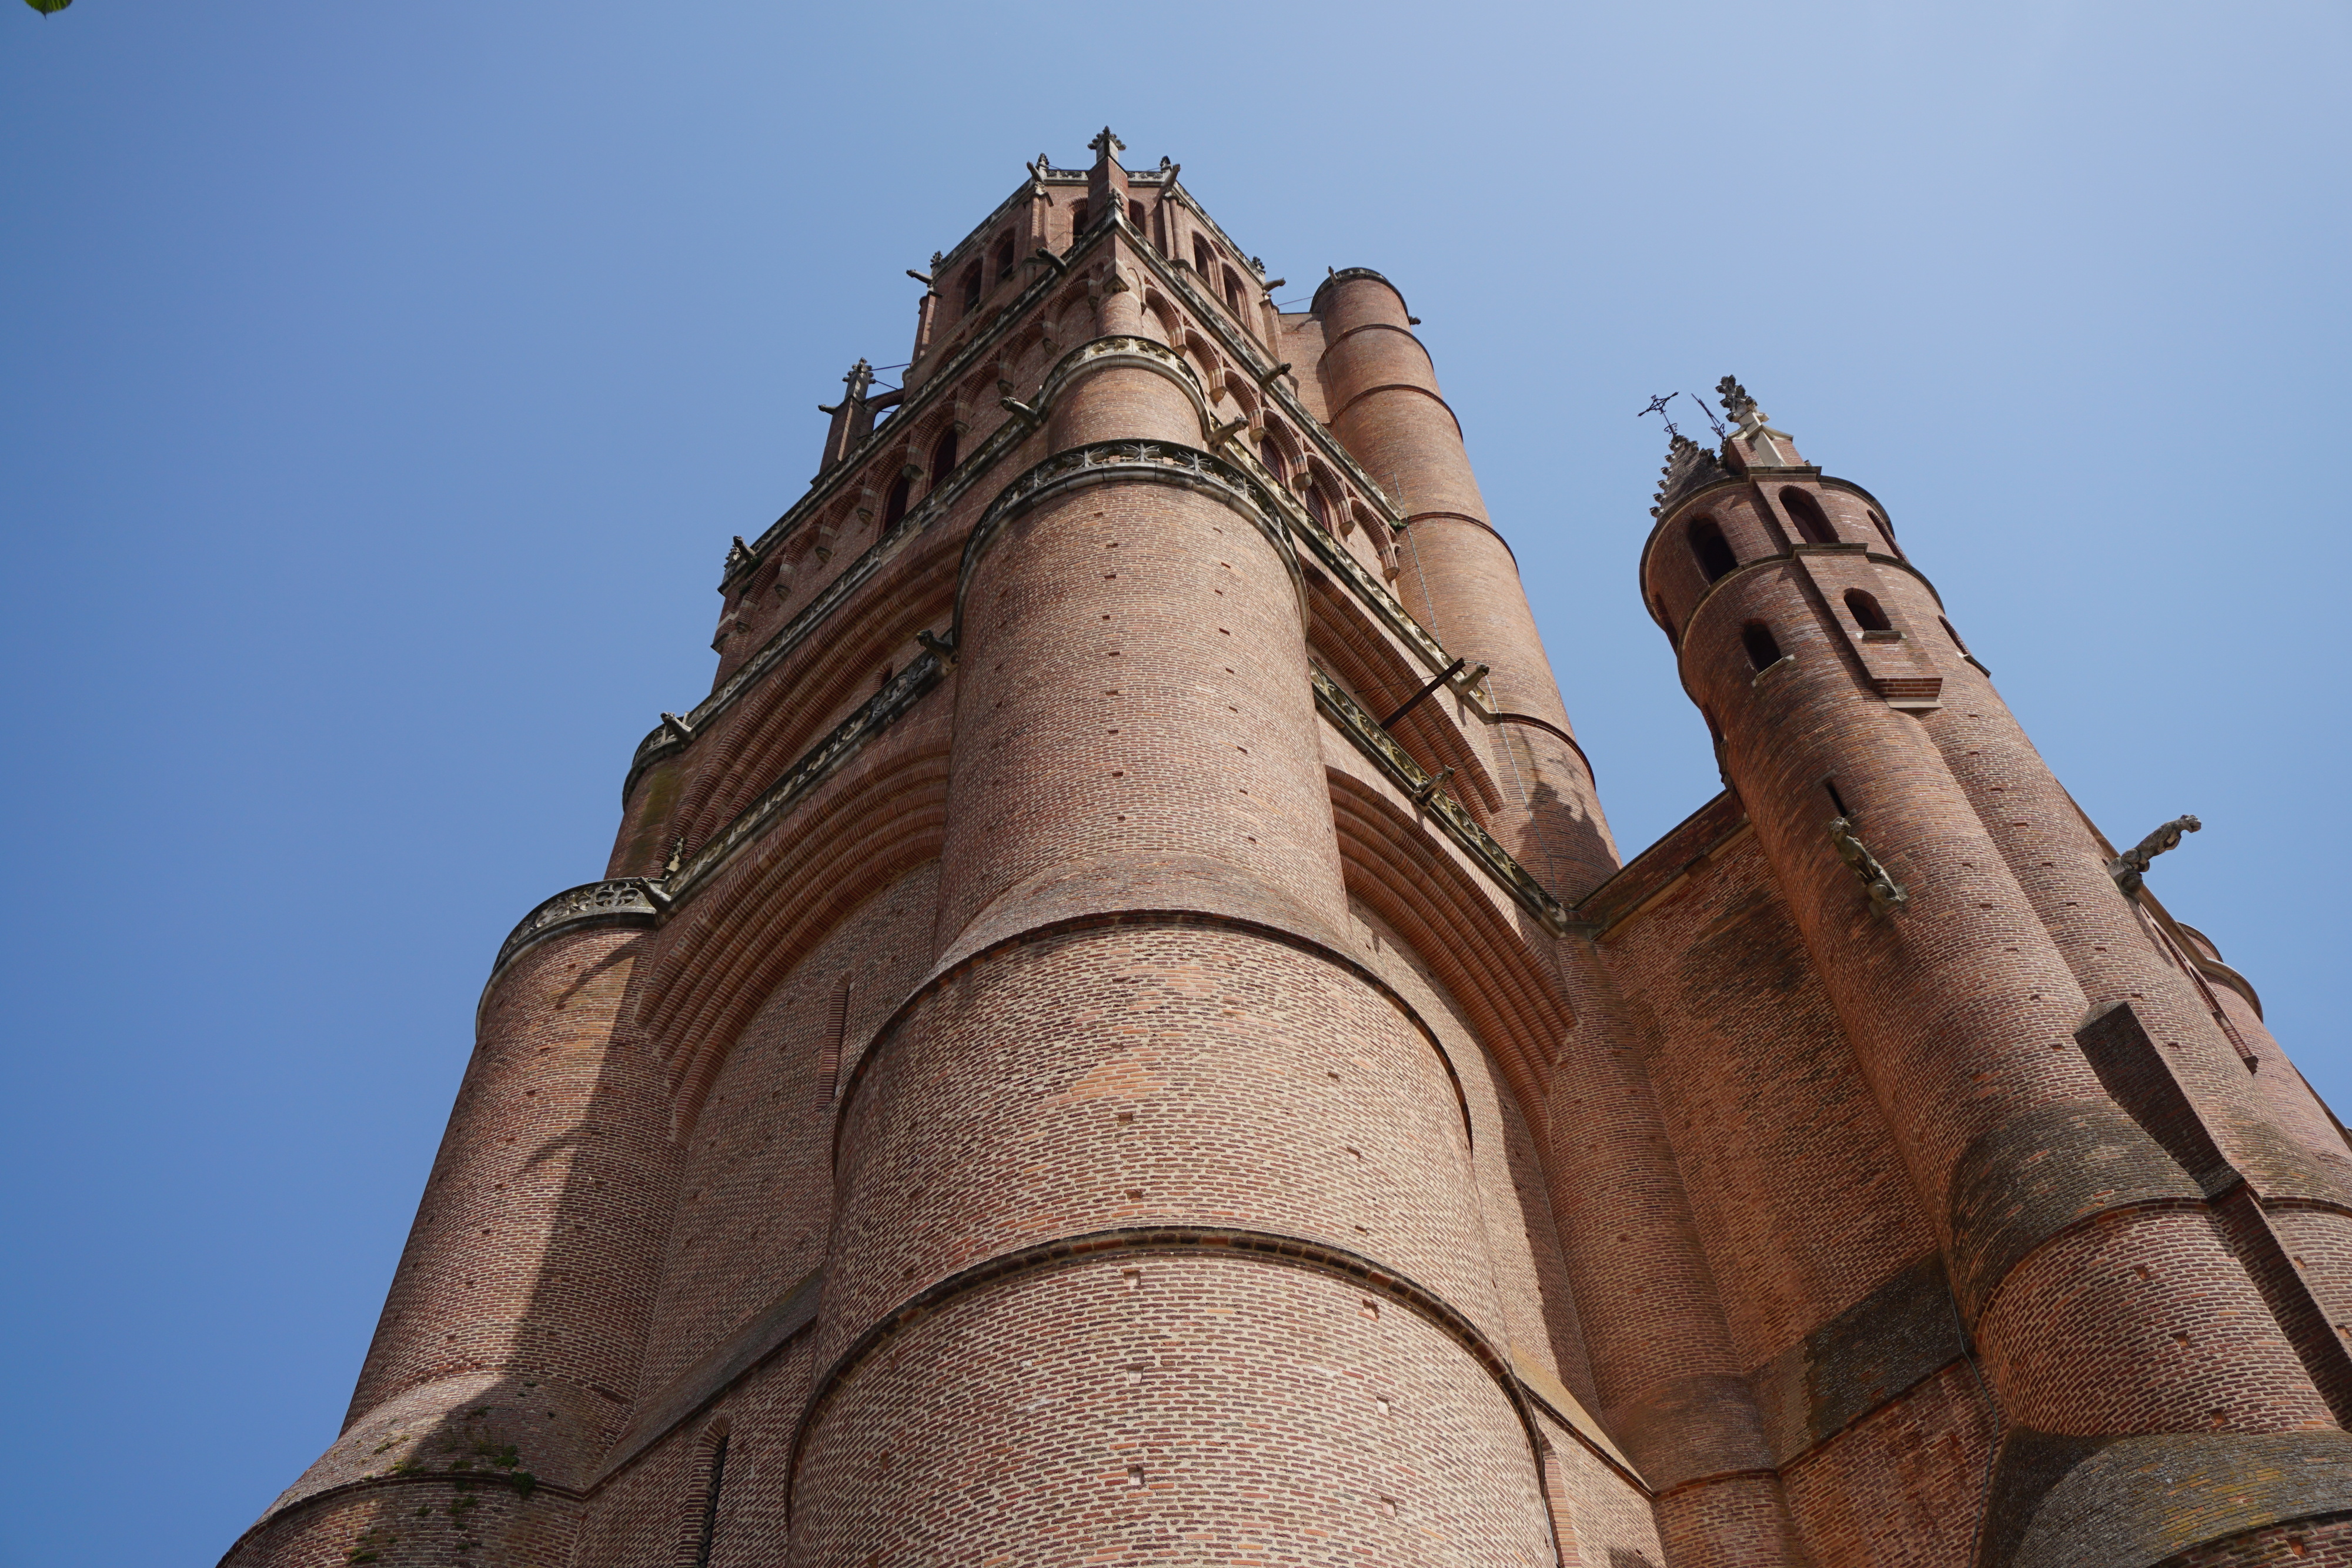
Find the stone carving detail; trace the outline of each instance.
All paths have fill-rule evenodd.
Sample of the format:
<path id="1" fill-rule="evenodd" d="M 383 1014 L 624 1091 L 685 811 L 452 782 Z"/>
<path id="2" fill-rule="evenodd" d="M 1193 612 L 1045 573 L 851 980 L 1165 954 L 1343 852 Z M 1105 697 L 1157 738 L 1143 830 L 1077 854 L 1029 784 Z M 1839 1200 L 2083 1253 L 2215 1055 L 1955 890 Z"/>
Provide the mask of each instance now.
<path id="1" fill-rule="evenodd" d="M 1305 541 L 1310 552 L 1328 570 L 1346 582 L 1391 631 L 1420 650 L 1433 668 L 1443 668 L 1448 661 L 1441 643 L 1406 611 L 1391 592 L 1339 540 L 1318 524 L 1305 504 L 1272 476 L 1255 452 L 1249 451 L 1245 444 L 1228 444 L 1239 465 L 1255 475 L 1267 494 L 1279 497 L 1285 519 L 1293 534 Z"/>
<path id="2" fill-rule="evenodd" d="M 1730 476 L 1717 454 L 1677 432 L 1672 434 L 1667 464 L 1660 470 L 1662 476 L 1650 514 L 1656 518 L 1685 496 Z"/>
<path id="3" fill-rule="evenodd" d="M 527 915 L 502 944 L 492 967 L 493 978 L 522 950 L 563 929 L 587 925 L 654 925 L 658 911 L 644 879 L 629 878 L 583 884 L 551 896 Z"/>
<path id="4" fill-rule="evenodd" d="M 1067 351 L 1048 374 L 1034 405 L 1042 415 L 1074 377 L 1107 359 L 1143 364 L 1179 382 L 1205 416 L 1206 402 L 1196 370 L 1177 350 L 1154 340 L 1139 336 L 1113 335 L 1091 340 Z"/>
<path id="5" fill-rule="evenodd" d="M 906 539 L 936 521 L 983 476 L 1003 455 L 1027 438 L 1031 426 L 1016 419 L 1001 426 L 937 488 L 926 495 L 894 528 L 852 562 L 712 693 L 682 717 L 688 735 L 699 730 L 769 671 L 794 652 L 840 605 L 874 575 Z M 624 802 L 646 770 L 683 747 L 684 743 L 666 723 L 647 735 L 636 749 L 624 784 Z"/>
<path id="6" fill-rule="evenodd" d="M 877 694 L 794 763 L 781 778 L 667 878 L 660 890 L 664 910 L 685 900 L 746 844 L 763 833 L 877 732 L 902 715 L 940 680 L 942 668 L 940 658 L 928 650 L 895 676 Z"/>
<path id="7" fill-rule="evenodd" d="M 1827 831 L 1839 856 L 1866 889 L 1874 914 L 1884 915 L 1908 905 L 1909 894 L 1853 832 L 1851 821 L 1842 815 L 1830 821 Z"/>
<path id="8" fill-rule="evenodd" d="M 1742 465 L 1772 467 L 1790 465 L 1796 459 L 1792 437 L 1786 432 L 1769 426 L 1768 415 L 1735 377 L 1726 375 L 1717 384 L 1718 400 L 1736 423 L 1728 441 L 1745 449 L 1747 455 L 1733 455 Z"/>
<path id="9" fill-rule="evenodd" d="M 1139 439 L 1098 442 L 1060 452 L 1027 470 L 1004 488 L 979 519 L 966 543 L 960 567 L 956 602 L 955 640 L 960 640 L 964 601 L 976 563 L 1009 522 L 1051 491 L 1113 479 L 1176 484 L 1213 495 L 1255 524 L 1288 564 L 1305 614 L 1304 590 L 1298 580 L 1295 546 L 1285 525 L 1286 512 L 1269 491 L 1249 473 L 1207 452 L 1173 443 Z"/>
<path id="10" fill-rule="evenodd" d="M 2126 895 L 2135 895 L 2144 884 L 2144 876 L 2154 858 L 2179 846 L 2185 833 L 2201 831 L 2201 822 L 2195 815 L 2185 814 L 2161 825 L 2133 848 L 2108 863 L 2107 870 Z"/>
<path id="11" fill-rule="evenodd" d="M 1761 412 L 1756 401 L 1735 377 L 1727 375 L 1718 382 L 1717 389 L 1721 404 L 1742 432 L 1760 424 L 1769 417 Z"/>
<path id="12" fill-rule="evenodd" d="M 1570 929 L 1569 912 L 1444 789 L 1445 774 L 1432 776 L 1355 699 L 1320 669 L 1309 666 L 1318 706 L 1492 878 L 1557 936 Z"/>

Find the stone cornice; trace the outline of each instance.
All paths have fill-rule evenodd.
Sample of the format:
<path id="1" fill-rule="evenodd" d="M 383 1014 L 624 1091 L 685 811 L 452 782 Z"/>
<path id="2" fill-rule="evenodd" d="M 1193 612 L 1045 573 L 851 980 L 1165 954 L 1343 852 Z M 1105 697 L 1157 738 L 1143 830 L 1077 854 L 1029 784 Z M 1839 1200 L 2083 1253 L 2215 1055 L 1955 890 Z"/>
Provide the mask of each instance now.
<path id="1" fill-rule="evenodd" d="M 1193 404 L 1204 434 L 1214 427 L 1213 414 L 1197 372 L 1178 350 L 1153 339 L 1132 335 L 1110 335 L 1086 341 L 1067 352 L 1049 370 L 1034 405 L 1038 414 L 1047 413 L 1075 380 L 1097 371 L 1121 367 L 1144 369 L 1175 382 Z"/>
<path id="2" fill-rule="evenodd" d="M 747 844 L 761 836 L 869 739 L 906 712 L 942 677 L 942 664 L 937 655 L 926 650 L 811 749 L 656 888 L 665 912 L 691 896 Z"/>
<path id="3" fill-rule="evenodd" d="M 1199 449 L 1157 440 L 1118 440 L 1094 443 L 1063 451 L 1033 466 L 1005 487 L 979 519 L 968 537 L 960 568 L 955 603 L 955 639 L 960 644 L 967 595 L 977 563 L 1011 521 L 1054 496 L 1102 483 L 1147 483 L 1174 485 L 1213 497 L 1252 523 L 1275 549 L 1289 573 L 1304 628 L 1310 615 L 1294 545 L 1283 511 L 1257 479 L 1230 463 Z"/>
<path id="4" fill-rule="evenodd" d="M 1402 290 L 1383 275 L 1371 268 L 1359 267 L 1334 270 L 1317 288 L 1309 305 L 1310 313 L 1320 315 L 1325 292 L 1341 283 L 1360 279 L 1376 281 L 1389 287 L 1397 297 L 1401 306 L 1404 305 Z"/>
<path id="5" fill-rule="evenodd" d="M 567 931 L 603 926 L 653 926 L 660 912 L 645 878 L 626 878 L 583 884 L 551 896 L 523 917 L 500 946 L 485 988 L 484 996 L 519 955 L 542 941 Z"/>
<path id="6" fill-rule="evenodd" d="M 1181 269 L 1145 241 L 1138 246 L 1139 256 L 1156 277 L 1182 298 L 1188 309 L 1221 340 L 1222 346 L 1258 381 L 1269 402 L 1278 402 L 1307 439 L 1313 441 L 1327 462 L 1351 476 L 1369 502 L 1391 529 L 1402 529 L 1405 523 L 1394 502 L 1321 421 L 1307 411 L 1295 393 L 1283 386 L 1265 347 L 1253 339 L 1238 335 L 1225 312 L 1208 299 L 1192 279 L 1188 269 Z M 1214 230 L 1215 225 L 1188 201 L 1187 205 Z"/>
<path id="7" fill-rule="evenodd" d="M 664 879 L 630 878 L 584 884 L 552 896 L 525 916 L 502 945 L 484 989 L 482 1001 L 514 958 L 530 946 L 561 932 L 599 925 L 656 925 L 709 881 L 736 853 L 773 827 L 807 794 L 940 682 L 943 667 L 938 656 L 927 650 L 806 753 L 673 873 Z"/>
<path id="8" fill-rule="evenodd" d="M 939 520 L 1009 453 L 1027 439 L 1033 426 L 1017 417 L 1003 423 L 969 458 L 831 580 L 740 667 L 683 717 L 690 737 L 740 698 L 751 685 L 791 655 L 906 542 Z M 623 785 L 624 806 L 644 771 L 689 745 L 664 724 L 652 729 L 637 747 Z"/>
<path id="9" fill-rule="evenodd" d="M 1310 668 L 1318 706 L 1495 882 L 1556 935 L 1566 935 L 1571 924 L 1568 910 L 1421 767 L 1419 763 L 1356 700 L 1319 668 Z"/>

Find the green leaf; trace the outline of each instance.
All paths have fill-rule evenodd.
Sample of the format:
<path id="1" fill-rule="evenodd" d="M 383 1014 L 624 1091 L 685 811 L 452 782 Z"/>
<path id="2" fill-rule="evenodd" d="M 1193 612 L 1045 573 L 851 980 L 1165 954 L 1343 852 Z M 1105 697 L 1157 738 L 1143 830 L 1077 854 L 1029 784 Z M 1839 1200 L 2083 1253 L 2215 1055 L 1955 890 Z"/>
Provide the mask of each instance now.
<path id="1" fill-rule="evenodd" d="M 29 6 L 46 16 L 66 9 L 73 0 L 25 0 Z"/>

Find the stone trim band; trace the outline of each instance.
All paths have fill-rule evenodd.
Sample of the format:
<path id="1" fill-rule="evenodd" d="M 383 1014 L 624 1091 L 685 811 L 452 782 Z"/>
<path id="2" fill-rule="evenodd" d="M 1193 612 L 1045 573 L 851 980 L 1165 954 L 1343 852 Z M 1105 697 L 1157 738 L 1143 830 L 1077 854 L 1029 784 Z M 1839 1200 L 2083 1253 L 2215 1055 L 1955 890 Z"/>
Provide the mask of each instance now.
<path id="1" fill-rule="evenodd" d="M 1117 440 L 1093 443 L 1062 451 L 1036 465 L 1008 485 L 972 528 L 960 566 L 954 609 L 954 640 L 960 646 L 967 596 L 978 562 L 1008 524 L 1035 506 L 1067 491 L 1109 482 L 1171 484 L 1208 496 L 1247 519 L 1276 550 L 1291 579 L 1303 627 L 1309 623 L 1310 612 L 1294 544 L 1281 509 L 1254 476 L 1208 453 L 1175 443 L 1153 440 Z"/>
<path id="2" fill-rule="evenodd" d="M 1554 936 L 1566 935 L 1571 924 L 1568 910 L 1480 824 L 1356 700 L 1319 668 L 1311 668 L 1318 706 L 1492 878 L 1521 905 L 1538 917 Z"/>

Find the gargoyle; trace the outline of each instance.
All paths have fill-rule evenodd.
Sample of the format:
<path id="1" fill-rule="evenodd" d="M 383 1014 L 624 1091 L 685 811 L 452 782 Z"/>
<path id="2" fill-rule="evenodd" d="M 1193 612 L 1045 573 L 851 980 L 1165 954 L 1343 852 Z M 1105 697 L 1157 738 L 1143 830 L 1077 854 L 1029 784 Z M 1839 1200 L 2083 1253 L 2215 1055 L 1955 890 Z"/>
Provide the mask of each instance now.
<path id="1" fill-rule="evenodd" d="M 1874 914 L 1883 914 L 1907 906 L 1908 894 L 1853 833 L 1850 821 L 1842 815 L 1830 821 L 1827 831 L 1838 855 L 1864 884 L 1868 893 Z"/>
<path id="2" fill-rule="evenodd" d="M 2195 815 L 2186 814 L 2162 824 L 2133 848 L 2108 863 L 2107 870 L 2126 896 L 2135 895 L 2144 884 L 2144 875 L 2155 856 L 2178 847 L 2186 832 L 2201 831 L 2201 822 Z"/>

